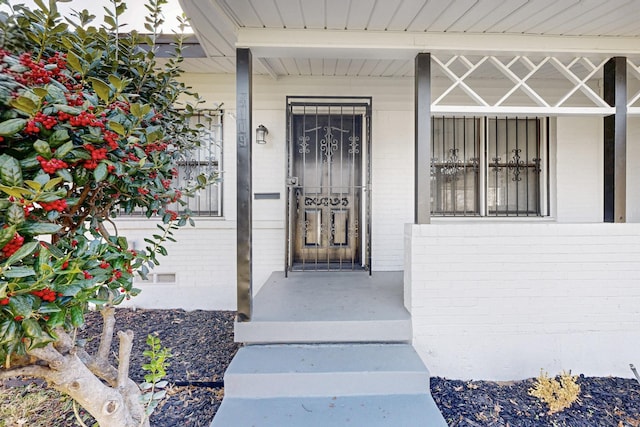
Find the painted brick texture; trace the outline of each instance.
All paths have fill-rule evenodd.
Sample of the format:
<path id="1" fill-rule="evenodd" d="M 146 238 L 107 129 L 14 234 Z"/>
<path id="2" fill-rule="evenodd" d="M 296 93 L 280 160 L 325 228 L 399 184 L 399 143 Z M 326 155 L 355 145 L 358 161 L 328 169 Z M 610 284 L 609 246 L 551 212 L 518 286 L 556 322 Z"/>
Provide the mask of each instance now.
<path id="1" fill-rule="evenodd" d="M 466 224 L 406 225 L 408 273 L 415 345 L 433 374 L 459 378 L 476 378 L 506 380 L 536 376 L 541 368 L 554 373 L 563 369 L 590 375 L 630 375 L 628 364 L 637 361 L 640 336 L 640 224 L 468 223 Z"/>

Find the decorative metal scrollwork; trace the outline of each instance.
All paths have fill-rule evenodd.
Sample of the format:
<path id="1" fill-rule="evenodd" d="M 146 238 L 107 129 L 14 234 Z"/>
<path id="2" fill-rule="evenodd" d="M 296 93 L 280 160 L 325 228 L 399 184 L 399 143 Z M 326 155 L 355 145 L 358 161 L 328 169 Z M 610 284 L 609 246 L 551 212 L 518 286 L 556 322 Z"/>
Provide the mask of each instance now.
<path id="1" fill-rule="evenodd" d="M 513 174 L 512 181 L 522 181 L 521 173 L 526 169 L 524 160 L 521 160 L 520 155 L 521 149 L 513 149 L 512 151 L 513 155 L 512 159 L 508 161 L 507 167 L 509 172 Z"/>
<path id="2" fill-rule="evenodd" d="M 309 144 L 310 137 L 305 135 L 299 137 L 299 142 L 298 144 L 299 148 L 298 152 L 302 154 L 306 154 L 310 153 Z"/>
<path id="3" fill-rule="evenodd" d="M 305 197 L 305 206 L 341 206 L 345 207 L 349 205 L 349 201 L 347 197 Z"/>
<path id="4" fill-rule="evenodd" d="M 491 166 L 493 171 L 496 172 L 501 172 L 502 168 L 500 164 L 501 158 L 502 157 L 493 157 L 492 159 L 492 163 L 489 165 Z"/>
<path id="5" fill-rule="evenodd" d="M 458 156 L 459 149 L 452 148 L 448 150 L 449 152 L 449 157 L 445 160 L 443 165 L 441 166 L 440 171 L 446 180 L 450 181 L 457 180 L 461 171 L 464 169 L 464 164 L 462 160 Z"/>
<path id="6" fill-rule="evenodd" d="M 333 127 L 328 126 L 324 126 L 325 133 L 324 137 L 320 142 L 321 151 L 328 160 L 338 148 L 338 140 L 334 136 L 332 132 Z"/>
<path id="7" fill-rule="evenodd" d="M 357 136 L 351 136 L 348 138 L 349 142 L 349 148 L 348 153 L 351 154 L 357 154 L 360 152 L 359 149 L 359 145 L 358 143 L 360 138 Z"/>
<path id="8" fill-rule="evenodd" d="M 359 223 L 357 219 L 355 219 L 353 223 L 353 227 L 349 227 L 348 234 L 349 238 L 352 239 L 357 239 L 359 236 Z"/>

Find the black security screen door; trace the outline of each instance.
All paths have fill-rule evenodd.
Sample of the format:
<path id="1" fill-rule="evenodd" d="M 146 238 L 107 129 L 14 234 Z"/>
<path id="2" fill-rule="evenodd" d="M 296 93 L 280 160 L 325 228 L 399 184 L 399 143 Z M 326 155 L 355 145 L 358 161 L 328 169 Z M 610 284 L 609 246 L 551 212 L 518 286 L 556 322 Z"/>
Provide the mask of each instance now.
<path id="1" fill-rule="evenodd" d="M 368 267 L 368 258 L 362 256 L 369 252 L 368 195 L 365 183 L 369 182 L 368 167 L 364 167 L 369 149 L 368 134 L 370 103 L 326 102 L 290 102 L 288 106 L 289 140 L 289 193 L 288 268 L 295 270 L 359 270 Z"/>

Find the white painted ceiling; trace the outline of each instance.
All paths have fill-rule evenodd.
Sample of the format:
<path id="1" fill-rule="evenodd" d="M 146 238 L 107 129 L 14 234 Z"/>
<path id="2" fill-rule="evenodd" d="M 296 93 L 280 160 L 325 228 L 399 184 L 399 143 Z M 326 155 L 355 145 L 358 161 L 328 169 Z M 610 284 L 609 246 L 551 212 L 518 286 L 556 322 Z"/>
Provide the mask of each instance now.
<path id="1" fill-rule="evenodd" d="M 235 69 L 235 49 L 238 33 L 245 29 L 302 30 L 312 31 L 381 32 L 412 34 L 476 34 L 558 36 L 570 39 L 580 36 L 600 38 L 637 38 L 640 46 L 640 0 L 179 0 L 208 57 L 186 60 L 186 71 L 205 73 L 233 73 Z M 254 72 L 275 77 L 290 75 L 370 76 L 413 76 L 413 62 L 406 59 L 374 59 L 306 56 L 298 52 L 292 56 L 283 55 L 258 58 L 254 63 Z"/>

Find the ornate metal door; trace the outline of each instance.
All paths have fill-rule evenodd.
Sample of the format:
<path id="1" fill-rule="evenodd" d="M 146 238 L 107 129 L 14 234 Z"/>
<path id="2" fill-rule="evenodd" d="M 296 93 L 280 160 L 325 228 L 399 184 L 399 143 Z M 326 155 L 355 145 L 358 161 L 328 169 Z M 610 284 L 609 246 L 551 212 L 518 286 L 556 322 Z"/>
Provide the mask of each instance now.
<path id="1" fill-rule="evenodd" d="M 319 106 L 307 106 L 301 112 L 290 114 L 290 157 L 291 237 L 291 267 L 295 270 L 339 270 L 363 268 L 362 256 L 363 236 L 363 181 L 365 177 L 363 173 L 363 132 L 365 115 L 359 114 L 354 108 L 342 106 L 323 107 Z"/>

